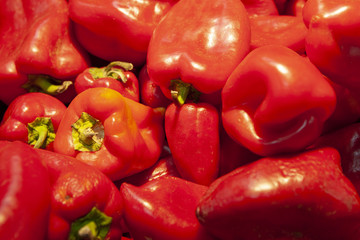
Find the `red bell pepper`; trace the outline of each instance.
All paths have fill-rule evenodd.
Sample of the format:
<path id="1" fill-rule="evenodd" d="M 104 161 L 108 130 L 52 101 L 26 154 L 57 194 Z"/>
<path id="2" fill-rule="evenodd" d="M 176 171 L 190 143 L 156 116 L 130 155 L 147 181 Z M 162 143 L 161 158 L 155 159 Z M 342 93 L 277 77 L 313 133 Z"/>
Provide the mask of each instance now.
<path id="1" fill-rule="evenodd" d="M 67 155 L 75 157 L 80 160 L 99 169 L 113 180 L 118 180 L 122 178 L 139 172 L 153 165 L 158 160 L 161 153 L 164 139 L 163 121 L 164 117 L 164 109 L 154 109 L 124 97 L 118 92 L 109 88 L 90 88 L 80 93 L 71 103 L 68 107 L 59 126 L 57 135 L 54 142 L 54 151 Z"/>
<path id="2" fill-rule="evenodd" d="M 28 93 L 19 96 L 12 101 L 8 107 L 0 124 L 0 140 L 6 140 L 13 141 L 18 140 L 34 146 L 34 148 L 43 148 L 52 149 L 52 142 L 54 141 L 57 129 L 66 110 L 66 106 L 61 101 L 50 95 L 42 93 Z"/>
<path id="3" fill-rule="evenodd" d="M 273 0 L 242 0 L 242 2 L 244 5 L 249 15 L 249 16 L 264 15 L 279 15 L 277 7 Z"/>
<path id="4" fill-rule="evenodd" d="M 71 84 L 76 75 L 83 71 L 88 65 L 88 55 L 79 45 L 73 36 L 71 24 L 68 15 L 68 6 L 66 1 L 60 0 L 52 0 L 48 1 L 40 0 L 4 0 L 0 12 L 0 35 L 2 36 L 0 52 L 0 101 L 8 104 L 16 97 L 22 94 L 26 93 L 25 87 L 30 91 L 43 91 L 51 94 L 55 94 L 64 101 L 69 102 L 71 98 L 75 96 L 74 88 Z M 62 95 L 58 93 L 65 91 Z"/>
<path id="5" fill-rule="evenodd" d="M 219 170 L 220 147 L 219 138 L 219 117 L 218 110 L 210 104 L 204 103 L 193 104 L 189 103 L 179 106 L 173 103 L 166 108 L 165 117 L 165 131 L 168 144 L 173 157 L 175 166 L 183 178 L 199 184 L 208 185 L 217 178 Z"/>
<path id="6" fill-rule="evenodd" d="M 141 69 L 139 73 L 138 79 L 139 81 L 140 102 L 146 105 L 154 108 L 157 107 L 165 107 L 165 108 L 172 102 L 167 98 L 165 97 L 160 88 L 157 84 L 155 84 L 153 80 L 151 80 L 148 74 L 147 67 L 146 63 Z"/>
<path id="7" fill-rule="evenodd" d="M 113 182 L 98 170 L 71 157 L 45 150 L 37 149 L 37 152 L 45 164 L 49 172 L 51 189 L 51 206 L 50 219 L 48 227 L 48 240 L 75 239 L 97 239 L 102 240 L 119 239 L 122 234 L 122 226 L 123 202 L 119 192 Z"/>
<path id="8" fill-rule="evenodd" d="M 204 229 L 199 223 L 195 215 L 195 209 L 201 197 L 208 188 L 205 186 L 190 182 L 180 178 L 172 177 L 162 177 L 149 182 L 141 187 L 138 187 L 125 183 L 121 185 L 120 192 L 124 200 L 124 218 L 126 225 L 130 231 L 130 236 L 135 239 L 178 240 L 208 240 L 213 239 Z"/>
<path id="9" fill-rule="evenodd" d="M 90 0 L 69 0 L 70 17 L 75 23 L 75 30 L 76 36 L 80 43 L 92 54 L 108 61 L 121 61 L 130 62 L 137 66 L 141 66 L 145 63 L 148 45 L 152 33 L 157 24 L 178 0 L 153 0 L 147 1 L 125 0 L 102 0 L 101 2 Z"/>
<path id="10" fill-rule="evenodd" d="M 220 0 L 208 1 L 204 0 L 200 1 L 196 0 L 181 0 L 178 4 L 174 5 L 155 29 L 149 44 L 147 59 L 147 64 L 149 76 L 162 90 L 165 96 L 180 104 L 184 104 L 188 96 L 193 99 L 199 98 L 199 93 L 209 94 L 221 91 L 228 77 L 249 51 L 250 41 L 250 26 L 248 15 L 242 2 L 237 0 Z"/>
<path id="11" fill-rule="evenodd" d="M 284 10 L 284 14 L 289 15 L 295 16 L 302 17 L 302 14 L 304 6 L 307 0 L 288 0 L 285 5 Z"/>
<path id="12" fill-rule="evenodd" d="M 353 123 L 341 128 L 323 135 L 317 139 L 317 141 L 310 148 L 328 147 L 332 147 L 338 150 L 340 154 L 341 158 L 341 163 L 342 169 L 344 173 L 351 181 L 354 185 L 360 195 L 360 157 L 360 123 Z"/>
<path id="13" fill-rule="evenodd" d="M 131 70 L 133 70 L 133 66 L 131 63 L 121 62 L 116 61 L 110 63 L 105 67 L 97 68 L 99 67 L 92 67 L 88 68 L 81 73 L 76 78 L 74 82 L 75 89 L 78 94 L 89 88 L 98 87 L 108 87 L 115 90 L 119 92 L 124 96 L 129 98 L 135 101 L 139 102 L 139 85 L 138 80 L 136 76 Z"/>
<path id="14" fill-rule="evenodd" d="M 197 207 L 197 216 L 202 225 L 210 232 L 221 239 L 318 239 L 337 240 L 341 239 L 352 240 L 358 239 L 360 228 L 360 198 L 351 182 L 344 175 L 341 170 L 339 153 L 334 148 L 322 148 L 296 154 L 264 158 L 239 168 L 218 179 L 210 185 L 208 191 L 204 194 Z"/>
<path id="15" fill-rule="evenodd" d="M 279 15 L 261 15 L 259 16 L 250 17 L 251 33 L 251 50 L 261 46 L 275 44 L 285 46 L 299 53 L 305 53 L 305 38 L 307 34 L 307 29 L 303 21 L 302 17 Z"/>
<path id="16" fill-rule="evenodd" d="M 356 92 L 360 91 L 360 49 L 360 14 L 360 5 L 358 0 L 334 0 L 330 1 L 324 0 L 308 0 L 304 6 L 303 11 L 304 22 L 308 26 L 309 30 L 306 40 L 306 52 L 310 60 L 317 66 L 319 70 L 331 80 Z"/>
<path id="17" fill-rule="evenodd" d="M 50 205 L 50 189 L 48 172 L 38 154 L 32 148 L 21 142 L 0 141 L 0 180 L 1 184 L 0 189 L 0 234 L 2 239 L 21 240 L 46 239 L 47 227 L 49 217 Z"/>
<path id="18" fill-rule="evenodd" d="M 336 103 L 336 97 L 333 89 L 320 72 L 307 60 L 288 48 L 276 45 L 268 45 L 256 49 L 249 53 L 230 76 L 224 87 L 222 94 L 223 105 L 222 114 L 223 125 L 227 133 L 235 140 L 258 155 L 266 156 L 284 152 L 299 151 L 313 143 L 321 134 L 324 123 L 334 111 Z"/>

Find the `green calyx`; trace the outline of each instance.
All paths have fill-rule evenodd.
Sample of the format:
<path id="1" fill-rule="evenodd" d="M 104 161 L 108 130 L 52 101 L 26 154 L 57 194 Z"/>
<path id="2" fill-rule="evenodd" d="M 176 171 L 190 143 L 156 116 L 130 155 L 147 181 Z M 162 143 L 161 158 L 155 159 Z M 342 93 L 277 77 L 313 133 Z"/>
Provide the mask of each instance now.
<path id="1" fill-rule="evenodd" d="M 84 217 L 78 219 L 72 223 L 69 235 L 69 240 L 101 240 L 105 239 L 109 231 L 112 222 L 112 218 L 108 216 L 95 207 L 93 207 L 91 211 Z"/>
<path id="2" fill-rule="evenodd" d="M 87 113 L 83 112 L 80 117 L 72 126 L 72 137 L 75 150 L 80 151 L 96 151 L 100 149 L 103 143 L 104 135 L 104 128 L 100 121 L 96 119 Z"/>
<path id="3" fill-rule="evenodd" d="M 35 120 L 27 125 L 28 133 L 28 144 L 33 145 L 35 149 L 36 148 L 46 148 L 47 145 L 54 141 L 55 137 L 55 133 L 53 125 L 50 117 L 37 117 Z"/>
<path id="4" fill-rule="evenodd" d="M 171 95 L 175 103 L 181 106 L 185 103 L 187 99 L 192 100 L 190 101 L 196 102 L 198 101 L 201 94 L 199 91 L 194 88 L 191 84 L 187 83 L 184 82 L 178 79 L 173 79 L 175 80 L 171 80 L 171 83 L 169 88 L 171 92 Z"/>
<path id="5" fill-rule="evenodd" d="M 25 88 L 28 92 L 41 92 L 46 93 L 52 95 L 56 95 L 65 92 L 72 83 L 71 81 L 61 81 L 57 79 L 51 78 L 50 76 L 44 75 L 28 75 L 28 82 L 21 87 Z"/>
<path id="6" fill-rule="evenodd" d="M 89 71 L 92 76 L 94 79 L 105 78 L 112 78 L 121 81 L 122 83 L 126 83 L 127 82 L 127 78 L 124 72 L 125 71 L 129 71 L 133 70 L 133 64 L 127 62 L 115 61 L 110 63 L 104 68 L 90 68 Z"/>

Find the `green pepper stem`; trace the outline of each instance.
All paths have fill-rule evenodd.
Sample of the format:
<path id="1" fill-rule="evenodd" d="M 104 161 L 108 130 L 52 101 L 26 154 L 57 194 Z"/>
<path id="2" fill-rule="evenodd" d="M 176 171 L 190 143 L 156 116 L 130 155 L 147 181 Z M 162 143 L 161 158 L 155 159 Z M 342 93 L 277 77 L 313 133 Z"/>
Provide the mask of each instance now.
<path id="1" fill-rule="evenodd" d="M 201 93 L 193 87 L 190 83 L 186 83 L 182 81 L 179 79 L 175 79 L 173 80 L 172 80 L 169 88 L 171 93 L 171 96 L 175 103 L 181 106 L 185 103 L 187 99 L 189 99 L 195 102 L 197 102 L 199 98 Z"/>
<path id="2" fill-rule="evenodd" d="M 57 80 L 45 75 L 29 75 L 28 78 L 29 78 L 29 82 L 24 85 L 23 87 L 29 90 L 30 92 L 39 91 L 52 95 L 54 95 L 62 93 L 66 91 L 71 84 L 72 86 L 72 81 L 63 81 Z M 54 84 L 54 82 L 59 82 L 59 84 Z"/>
<path id="3" fill-rule="evenodd" d="M 48 135 L 48 128 L 44 126 L 39 126 L 37 129 L 37 130 L 39 134 L 38 138 L 34 146 L 34 148 L 38 149 L 42 147 Z"/>
<path id="4" fill-rule="evenodd" d="M 110 63 L 105 67 L 105 70 L 104 68 L 105 73 L 107 73 L 114 67 L 119 67 L 125 70 L 126 71 L 131 71 L 133 68 L 133 64 L 126 62 L 118 61 L 114 61 Z"/>

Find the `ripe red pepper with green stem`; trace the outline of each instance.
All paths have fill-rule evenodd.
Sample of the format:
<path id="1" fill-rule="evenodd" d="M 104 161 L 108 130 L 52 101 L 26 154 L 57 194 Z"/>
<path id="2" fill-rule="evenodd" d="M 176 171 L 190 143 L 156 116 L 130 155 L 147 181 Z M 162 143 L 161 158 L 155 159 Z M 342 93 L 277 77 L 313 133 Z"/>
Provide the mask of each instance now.
<path id="1" fill-rule="evenodd" d="M 220 239 L 228 240 L 233 239 L 306 239 L 353 240 L 358 239 L 360 228 L 360 198 L 351 182 L 342 172 L 340 154 L 333 148 L 318 148 L 310 151 L 306 151 L 289 155 L 282 155 L 264 158 L 238 168 L 231 172 L 219 178 L 210 185 L 208 190 L 202 197 L 197 208 L 197 216 L 202 225 L 210 232 Z"/>
<path id="2" fill-rule="evenodd" d="M 162 151 L 164 139 L 164 131 L 163 127 L 164 115 L 164 109 L 158 108 L 154 109 L 125 97 L 115 90 L 108 88 L 90 88 L 77 95 L 68 107 L 59 126 L 57 135 L 54 142 L 54 151 L 67 155 L 75 157 L 79 160 L 95 167 L 100 170 L 113 180 L 118 180 L 122 178 L 139 172 L 153 165 L 159 158 Z"/>
<path id="3" fill-rule="evenodd" d="M 100 1 L 88 0 L 69 0 L 70 17 L 74 22 L 74 27 L 76 36 L 80 43 L 92 54 L 108 61 L 121 61 L 130 62 L 137 67 L 141 66 L 145 63 L 148 45 L 150 39 L 153 31 L 159 22 L 178 0 L 151 0 L 147 1 L 127 0 L 104 0 Z"/>
<path id="4" fill-rule="evenodd" d="M 249 51 L 250 41 L 250 25 L 247 12 L 242 2 L 235 0 L 218 0 L 212 1 L 200 0 L 181 0 L 171 8 L 164 18 L 156 27 L 150 40 L 147 57 L 147 65 L 149 77 L 160 87 L 166 97 L 173 99 L 178 104 L 184 104 L 187 98 L 191 100 L 201 99 L 204 95 L 219 93 L 225 84 L 228 77 Z M 215 102 L 221 105 L 220 93 Z"/>
<path id="5" fill-rule="evenodd" d="M 41 149 L 36 149 L 37 153 L 44 162 L 48 170 L 49 174 L 51 190 L 51 204 L 50 219 L 48 224 L 47 239 L 52 240 L 60 240 L 67 239 L 71 240 L 80 239 L 97 239 L 102 240 L 119 239 L 122 234 L 123 218 L 122 220 L 123 208 L 123 201 L 117 188 L 111 180 L 98 170 L 71 157 Z"/>
<path id="6" fill-rule="evenodd" d="M 26 93 L 15 98 L 6 109 L 4 116 L 0 124 L 0 140 L 21 141 L 29 144 L 37 148 L 41 148 L 52 149 L 52 142 L 54 141 L 59 124 L 66 110 L 66 106 L 58 99 L 50 95 L 43 93 Z"/>
<path id="7" fill-rule="evenodd" d="M 0 180 L 1 184 L 0 189 L 0 214 L 1 218 L 0 225 L 0 230 L 1 238 L 5 239 L 20 240 L 46 239 L 47 225 L 49 220 L 50 204 L 50 192 L 49 175 L 44 163 L 38 154 L 30 147 L 24 143 L 18 142 L 0 141 Z"/>
<path id="8" fill-rule="evenodd" d="M 49 1 L 29 0 L 7 0 L 3 2 L 3 6 L 0 11 L 0 31 L 2 38 L 0 52 L 0 101 L 8 104 L 16 97 L 29 91 L 40 91 L 55 95 L 63 101 L 67 103 L 76 95 L 72 82 L 76 76 L 89 66 L 89 62 L 88 55 L 75 39 L 72 30 L 72 24 L 69 19 L 68 14 L 68 6 L 66 1 L 53 0 Z"/>
<path id="9" fill-rule="evenodd" d="M 270 45 L 257 48 L 248 54 L 231 75 L 225 85 L 222 92 L 222 122 L 226 131 L 233 139 L 258 155 L 267 156 L 287 152 L 301 151 L 311 144 L 321 135 L 324 123 L 334 111 L 336 103 L 336 96 L 332 87 L 315 66 L 292 50 L 283 46 L 275 45 Z"/>
<path id="10" fill-rule="evenodd" d="M 124 96 L 129 98 L 135 101 L 139 102 L 139 84 L 136 75 L 132 71 L 134 66 L 130 63 L 117 61 L 115 61 L 108 64 L 107 66 L 98 68 L 99 67 L 91 67 L 85 70 L 80 74 L 76 78 L 74 82 L 75 89 L 78 94 L 89 88 L 98 87 L 107 87 L 115 90 L 119 92 Z"/>

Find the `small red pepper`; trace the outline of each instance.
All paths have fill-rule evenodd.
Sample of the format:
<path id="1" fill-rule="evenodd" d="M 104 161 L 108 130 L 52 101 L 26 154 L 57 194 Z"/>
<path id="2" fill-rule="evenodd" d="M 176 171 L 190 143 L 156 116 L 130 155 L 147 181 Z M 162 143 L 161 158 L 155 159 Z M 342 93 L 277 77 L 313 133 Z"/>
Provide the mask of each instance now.
<path id="1" fill-rule="evenodd" d="M 220 92 L 229 76 L 234 69 L 241 61 L 249 51 L 250 41 L 250 26 L 248 15 L 242 2 L 237 0 L 218 0 L 212 1 L 200 0 L 182 0 L 172 7 L 155 29 L 149 44 L 147 59 L 147 65 L 149 76 L 162 90 L 165 96 L 180 104 L 184 104 L 188 96 L 193 100 L 199 98 L 199 93 L 209 94 Z"/>
<path id="2" fill-rule="evenodd" d="M 126 0 L 103 0 L 99 2 L 91 0 L 69 0 L 70 17 L 74 22 L 74 27 L 77 39 L 90 53 L 103 59 L 110 61 L 123 61 L 130 62 L 136 66 L 142 66 L 146 60 L 147 49 L 149 41 L 154 29 L 158 23 L 169 10 L 179 0 L 152 0 L 148 1 Z"/>
<path id="3" fill-rule="evenodd" d="M 221 239 L 320 239 L 337 240 L 341 239 L 352 240 L 358 239 L 360 214 L 360 198 L 351 182 L 344 175 L 341 170 L 339 153 L 334 148 L 322 148 L 291 155 L 285 155 L 269 158 L 264 158 L 239 168 L 219 178 L 209 186 L 208 191 L 204 194 L 197 207 L 197 216 L 202 225 L 210 232 Z"/>
<path id="4" fill-rule="evenodd" d="M 147 69 L 147 65 L 145 64 L 141 69 L 139 73 L 138 79 L 139 81 L 140 102 L 146 105 L 154 108 L 157 107 L 165 107 L 165 108 L 172 102 L 167 98 L 166 98 L 160 88 L 154 81 L 150 79 Z"/>
<path id="5" fill-rule="evenodd" d="M 49 172 L 51 189 L 51 208 L 50 219 L 48 229 L 48 240 L 75 239 L 97 239 L 102 240 L 119 239 L 122 234 L 122 226 L 123 202 L 119 192 L 113 182 L 98 170 L 71 157 L 45 150 L 37 149 L 37 152 L 45 164 Z"/>
<path id="6" fill-rule="evenodd" d="M 50 188 L 48 172 L 41 159 L 38 154 L 34 150 L 24 143 L 18 142 L 0 141 L 0 209 L 0 234 L 2 239 L 21 240 L 46 239 L 47 227 L 50 209 Z"/>
<path id="7" fill-rule="evenodd" d="M 82 48 L 74 38 L 69 17 L 67 2 L 62 0 L 21 0 L 17 1 L 9 0 L 4 0 L 3 6 L 0 10 L 0 33 L 2 37 L 0 52 L 0 101 L 8 104 L 16 97 L 29 91 L 40 91 L 55 95 L 67 103 L 76 95 L 72 82 L 77 75 L 89 66 L 89 58 L 87 53 Z"/>
<path id="8" fill-rule="evenodd" d="M 149 182 L 141 187 L 138 187 L 125 183 L 121 185 L 120 192 L 124 200 L 124 220 L 130 231 L 130 235 L 135 239 L 178 240 L 208 240 L 213 239 L 204 229 L 199 223 L 195 215 L 195 209 L 201 197 L 208 188 L 205 186 L 190 182 L 180 178 L 172 177 L 162 177 Z"/>
<path id="9" fill-rule="evenodd" d="M 357 93 L 360 89 L 360 49 L 360 13 L 360 5 L 358 0 L 308 0 L 305 4 L 303 10 L 303 15 L 304 21 L 309 29 L 306 39 L 306 52 L 308 57 L 321 72 L 331 80 L 339 84 L 344 86 Z"/>
<path id="10" fill-rule="evenodd" d="M 249 53 L 230 76 L 222 92 L 222 119 L 225 130 L 232 138 L 250 150 L 259 155 L 266 156 L 284 152 L 299 151 L 313 143 L 321 134 L 324 123 L 334 111 L 336 103 L 336 97 L 333 89 L 316 67 L 291 49 L 277 45 L 268 45 L 256 49 Z"/>
<path id="11" fill-rule="evenodd" d="M 81 73 L 76 78 L 74 82 L 75 89 L 78 94 L 89 88 L 98 87 L 107 87 L 115 90 L 121 93 L 125 97 L 129 98 L 135 101 L 139 102 L 139 85 L 138 80 L 136 76 L 131 70 L 133 70 L 133 66 L 131 63 L 115 61 L 110 63 L 105 67 L 97 68 L 99 67 L 92 67 L 88 68 Z"/>
<path id="12" fill-rule="evenodd" d="M 80 160 L 99 169 L 113 180 L 118 180 L 122 178 L 139 172 L 153 165 L 158 160 L 162 150 L 164 139 L 164 131 L 163 127 L 164 113 L 164 109 L 154 109 L 132 100 L 124 97 L 118 92 L 109 88 L 90 88 L 77 95 L 68 107 L 59 126 L 57 135 L 54 142 L 54 151 L 67 155 L 75 157 Z"/>
<path id="13" fill-rule="evenodd" d="M 172 103 L 167 107 L 165 114 L 165 131 L 168 144 L 174 160 L 174 164 L 183 178 L 199 184 L 208 185 L 217 178 L 219 170 L 220 147 L 219 132 L 219 114 L 217 109 L 211 105 L 206 103 L 187 103 L 181 106 Z"/>
<path id="14" fill-rule="evenodd" d="M 6 140 L 13 141 L 18 140 L 34 146 L 34 148 L 43 148 L 52 149 L 52 142 L 54 141 L 59 124 L 66 110 L 66 106 L 61 101 L 50 95 L 42 93 L 28 93 L 19 96 L 12 101 L 8 107 L 0 124 L 0 140 Z"/>

